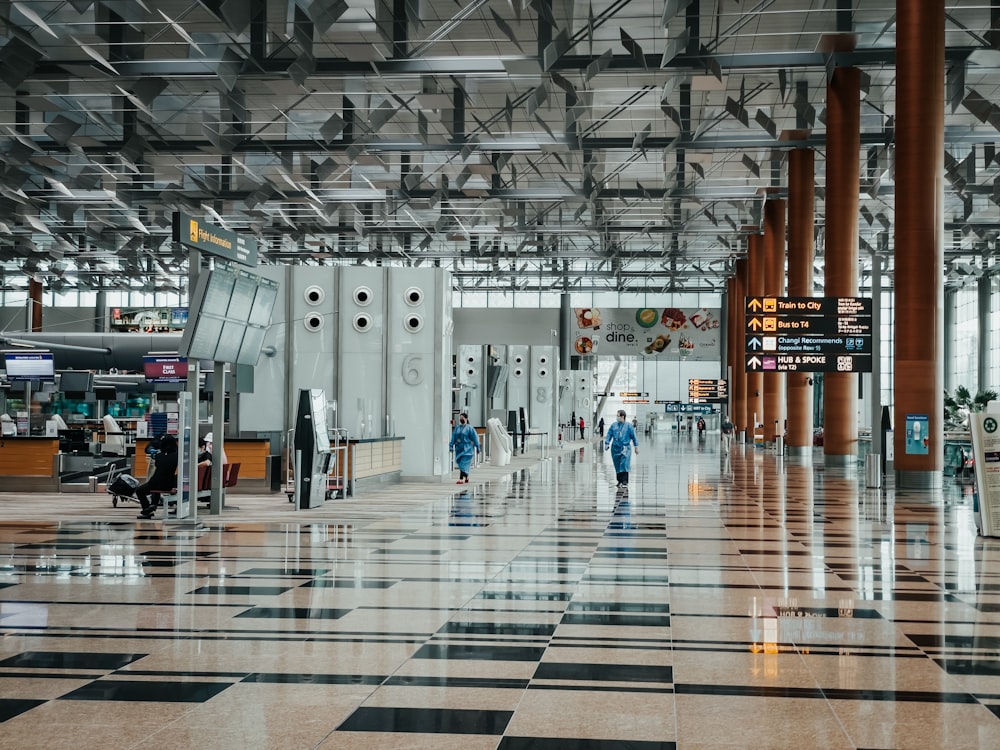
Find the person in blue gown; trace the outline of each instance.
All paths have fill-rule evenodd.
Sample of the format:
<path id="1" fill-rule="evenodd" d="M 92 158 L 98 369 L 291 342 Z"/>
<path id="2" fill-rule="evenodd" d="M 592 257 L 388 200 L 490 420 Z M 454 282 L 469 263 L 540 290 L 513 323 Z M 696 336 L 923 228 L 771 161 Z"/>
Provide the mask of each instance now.
<path id="1" fill-rule="evenodd" d="M 462 413 L 459 417 L 459 421 L 453 431 L 448 449 L 454 451 L 454 457 L 460 471 L 460 477 L 457 484 L 468 483 L 474 455 L 482 451 L 476 430 L 468 423 L 468 414 Z"/>
<path id="2" fill-rule="evenodd" d="M 610 449 L 617 476 L 617 487 L 627 490 L 633 445 L 635 454 L 638 454 L 638 444 L 635 429 L 632 424 L 626 421 L 626 414 L 624 410 L 619 410 L 617 414 L 617 420 L 609 426 L 604 441 L 605 450 Z"/>

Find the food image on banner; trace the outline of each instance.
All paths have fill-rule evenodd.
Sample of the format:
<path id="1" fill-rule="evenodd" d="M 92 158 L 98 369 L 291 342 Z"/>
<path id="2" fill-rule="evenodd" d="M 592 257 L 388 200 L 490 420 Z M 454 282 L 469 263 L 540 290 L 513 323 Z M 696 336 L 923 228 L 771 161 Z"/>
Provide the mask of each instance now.
<path id="1" fill-rule="evenodd" d="M 597 354 L 654 357 L 666 360 L 719 360 L 721 356 L 720 328 L 721 324 L 721 310 L 717 308 L 689 308 L 662 306 L 637 308 L 574 308 L 574 349 L 577 355 Z"/>

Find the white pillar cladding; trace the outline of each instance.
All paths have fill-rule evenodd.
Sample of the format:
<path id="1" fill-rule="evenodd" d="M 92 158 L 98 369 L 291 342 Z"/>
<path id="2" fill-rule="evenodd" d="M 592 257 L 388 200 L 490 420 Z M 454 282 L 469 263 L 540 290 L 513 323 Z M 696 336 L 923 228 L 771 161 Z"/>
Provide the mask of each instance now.
<path id="1" fill-rule="evenodd" d="M 402 452 L 402 475 L 408 478 L 439 478 L 450 471 L 447 450 L 451 397 L 452 324 L 449 293 L 450 279 L 447 273 L 438 269 L 394 269 L 388 270 L 386 332 L 387 367 L 386 372 L 387 406 L 387 432 L 405 437 Z"/>
<path id="2" fill-rule="evenodd" d="M 487 412 L 486 417 L 496 416 L 500 419 L 503 426 L 507 427 L 507 391 L 509 380 L 509 370 L 506 380 L 502 381 L 491 399 L 487 398 L 485 406 Z M 507 347 L 503 345 L 490 345 L 487 349 L 487 365 L 505 365 L 507 361 Z"/>
<path id="3" fill-rule="evenodd" d="M 519 421 L 521 408 L 525 409 L 527 424 L 532 424 L 532 413 L 529 397 L 530 365 L 529 345 L 508 345 L 507 350 L 508 377 L 507 386 L 507 400 L 506 407 L 508 411 L 515 411 Z M 502 420 L 505 425 L 507 420 Z"/>
<path id="4" fill-rule="evenodd" d="M 485 426 L 486 422 L 485 407 L 484 409 L 486 384 L 483 345 L 460 345 L 458 349 L 457 368 L 458 372 L 459 394 L 459 408 L 467 411 L 472 424 L 478 426 Z"/>
<path id="5" fill-rule="evenodd" d="M 385 343 L 387 297 L 386 269 L 378 267 L 356 266 L 339 267 L 339 307 L 338 330 L 340 345 L 336 365 L 338 376 L 338 407 L 340 426 L 346 428 L 351 438 L 385 437 L 386 419 L 385 385 L 387 362 Z M 409 446 L 403 445 L 404 456 Z M 404 274 L 411 269 L 401 269 Z"/>
<path id="6" fill-rule="evenodd" d="M 557 418 L 558 424 L 566 424 L 570 421 L 571 415 L 575 410 L 575 400 L 574 377 L 575 371 L 564 369 L 558 370 L 557 393 Z"/>
<path id="7" fill-rule="evenodd" d="M 295 408 L 295 401 L 290 407 L 283 398 L 287 394 L 286 374 L 290 372 L 288 336 L 289 306 L 288 291 L 290 286 L 289 281 L 293 268 L 284 266 L 259 266 L 253 272 L 278 283 L 277 297 L 273 308 L 271 321 L 264 338 L 262 354 L 254 371 L 254 391 L 250 393 L 240 393 L 238 401 L 240 431 L 249 432 L 267 432 L 287 430 L 291 426 L 285 415 Z"/>
<path id="8" fill-rule="evenodd" d="M 556 390 L 558 374 L 556 367 L 556 356 L 557 350 L 555 346 L 530 346 L 529 399 L 529 425 L 533 431 L 548 433 L 547 441 L 550 446 L 556 444 L 557 405 Z"/>
<path id="9" fill-rule="evenodd" d="M 286 401 L 289 427 L 293 425 L 301 389 L 322 389 L 328 401 L 334 400 L 337 392 L 337 340 L 338 300 L 337 271 L 336 267 L 290 266 L 286 282 L 287 316 L 287 392 Z M 340 426 L 339 403 L 337 413 L 331 426 Z"/>

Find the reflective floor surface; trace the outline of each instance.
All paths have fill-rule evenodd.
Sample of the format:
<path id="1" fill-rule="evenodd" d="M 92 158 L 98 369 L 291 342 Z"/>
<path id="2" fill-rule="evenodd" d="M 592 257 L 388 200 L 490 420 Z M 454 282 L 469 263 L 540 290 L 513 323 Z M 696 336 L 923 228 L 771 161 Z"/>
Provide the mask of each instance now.
<path id="1" fill-rule="evenodd" d="M 819 453 L 812 467 L 750 448 L 723 455 L 717 441 L 659 436 L 643 442 L 627 494 L 616 491 L 609 457 L 583 441 L 503 478 L 482 470 L 468 487 L 426 486 L 419 493 L 400 486 L 285 521 L 251 521 L 236 513 L 195 528 L 133 519 L 134 512 L 59 521 L 18 521 L 18 508 L 31 499 L 0 495 L 0 748 L 47 749 L 382 748 L 553 750 L 628 748 L 998 748 L 1000 739 L 1000 540 L 976 537 L 970 488 L 947 479 L 939 491 L 866 490 L 857 471 L 824 469 Z"/>

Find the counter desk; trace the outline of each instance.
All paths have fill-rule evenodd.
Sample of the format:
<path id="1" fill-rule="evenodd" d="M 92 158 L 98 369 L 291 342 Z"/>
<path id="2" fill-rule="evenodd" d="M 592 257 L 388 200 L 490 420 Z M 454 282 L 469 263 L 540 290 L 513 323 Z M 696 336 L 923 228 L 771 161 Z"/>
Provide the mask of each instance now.
<path id="1" fill-rule="evenodd" d="M 51 437 L 5 437 L 0 440 L 0 490 L 7 492 L 55 492 L 59 491 L 59 439 Z"/>

